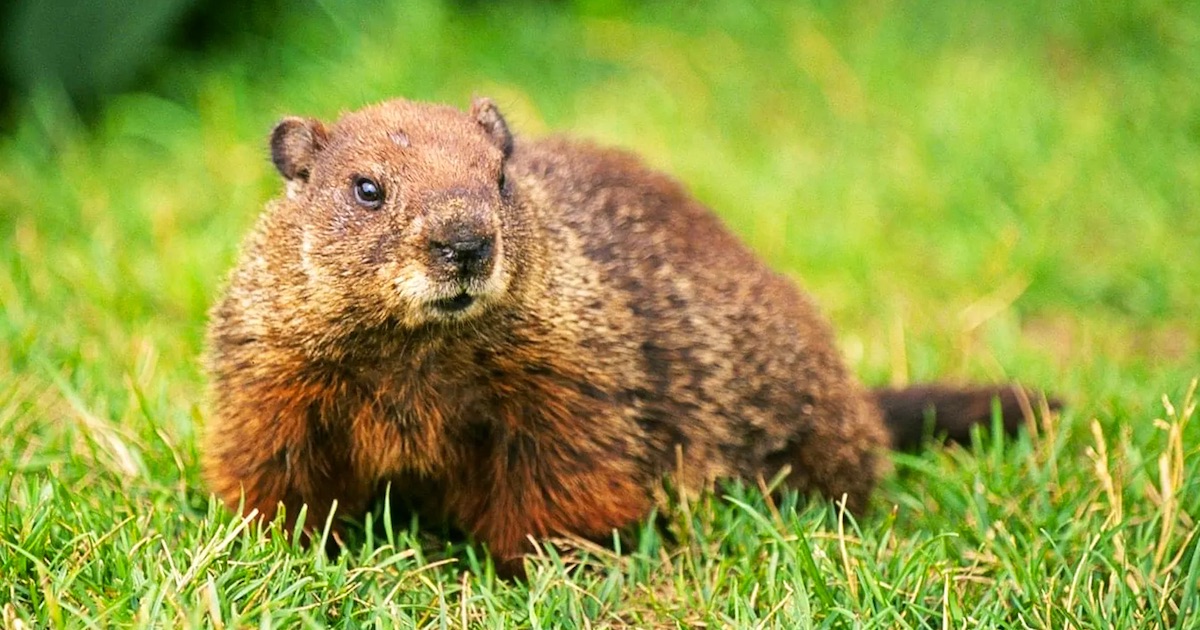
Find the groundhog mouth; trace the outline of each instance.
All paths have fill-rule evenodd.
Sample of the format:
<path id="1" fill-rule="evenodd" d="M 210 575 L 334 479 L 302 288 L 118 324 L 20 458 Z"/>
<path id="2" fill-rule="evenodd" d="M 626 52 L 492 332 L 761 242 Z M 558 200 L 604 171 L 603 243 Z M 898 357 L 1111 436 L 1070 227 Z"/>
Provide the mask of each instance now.
<path id="1" fill-rule="evenodd" d="M 470 306 L 475 302 L 475 297 L 464 291 L 453 297 L 436 300 L 430 304 L 435 310 L 445 313 L 454 313 L 464 310 Z"/>

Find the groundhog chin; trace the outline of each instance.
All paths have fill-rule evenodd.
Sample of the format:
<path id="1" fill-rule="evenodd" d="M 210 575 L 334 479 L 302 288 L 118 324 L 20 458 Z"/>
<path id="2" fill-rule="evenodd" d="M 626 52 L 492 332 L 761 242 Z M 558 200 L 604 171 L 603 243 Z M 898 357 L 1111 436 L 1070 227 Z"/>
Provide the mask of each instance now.
<path id="1" fill-rule="evenodd" d="M 438 322 L 459 322 L 471 319 L 488 310 L 503 294 L 507 287 L 503 274 L 496 270 L 487 277 L 465 280 L 437 281 L 418 269 L 399 276 L 393 282 L 393 295 L 401 312 L 399 319 L 412 326 Z"/>

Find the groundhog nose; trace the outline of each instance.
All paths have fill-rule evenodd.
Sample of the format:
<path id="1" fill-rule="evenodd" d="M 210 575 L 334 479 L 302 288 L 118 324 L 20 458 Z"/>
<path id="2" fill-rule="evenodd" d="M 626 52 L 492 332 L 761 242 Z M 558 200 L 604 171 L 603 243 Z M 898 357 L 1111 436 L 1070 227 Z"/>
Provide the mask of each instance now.
<path id="1" fill-rule="evenodd" d="M 443 241 L 435 240 L 430 242 L 431 249 L 435 258 L 439 259 L 452 266 L 463 276 L 482 275 L 491 263 L 493 251 L 493 239 L 488 236 L 472 236 L 449 239 Z"/>

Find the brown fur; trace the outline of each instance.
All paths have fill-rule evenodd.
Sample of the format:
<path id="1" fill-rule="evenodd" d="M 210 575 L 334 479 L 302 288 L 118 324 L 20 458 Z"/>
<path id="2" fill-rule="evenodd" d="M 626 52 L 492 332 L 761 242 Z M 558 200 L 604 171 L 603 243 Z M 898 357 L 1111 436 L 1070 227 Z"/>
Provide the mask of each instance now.
<path id="1" fill-rule="evenodd" d="M 485 543 L 507 571 L 517 572 L 530 536 L 574 535 L 601 540 L 643 518 L 653 506 L 664 474 L 694 493 L 718 478 L 772 476 L 788 465 L 790 486 L 863 507 L 881 471 L 880 454 L 892 440 L 876 398 L 852 377 L 836 353 L 831 330 L 805 295 L 766 267 L 673 180 L 649 170 L 629 154 L 562 139 L 514 141 L 497 109 L 482 99 L 469 112 L 397 100 L 349 114 L 328 128 L 313 119 L 287 118 L 276 127 L 271 144 L 274 163 L 287 181 L 288 195 L 270 206 L 247 241 L 224 297 L 212 311 L 207 362 L 212 382 L 212 413 L 204 450 L 206 475 L 214 491 L 233 507 L 242 499 L 269 519 L 283 503 L 291 519 L 306 502 L 309 527 L 322 527 L 335 499 L 342 514 L 359 515 L 387 482 L 428 516 L 455 524 Z M 353 188 L 362 176 L 382 186 L 384 199 L 376 210 L 365 206 Z M 982 418 L 954 417 L 963 426 Z M 985 401 L 996 391 L 968 395 Z"/>

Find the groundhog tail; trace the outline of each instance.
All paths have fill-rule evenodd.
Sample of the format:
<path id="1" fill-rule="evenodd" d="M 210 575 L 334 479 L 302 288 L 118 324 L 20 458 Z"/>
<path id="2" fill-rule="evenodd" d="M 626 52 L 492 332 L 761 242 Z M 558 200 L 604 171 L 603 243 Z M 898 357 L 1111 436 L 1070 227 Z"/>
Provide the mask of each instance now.
<path id="1" fill-rule="evenodd" d="M 960 388 L 938 385 L 922 385 L 899 389 L 876 389 L 873 393 L 892 437 L 893 449 L 912 452 L 921 446 L 927 435 L 949 442 L 970 443 L 971 426 L 979 424 L 991 428 L 993 401 L 998 401 L 1003 427 L 1006 433 L 1013 434 L 1026 423 L 1025 416 L 1041 406 L 1041 395 L 1021 389 L 1017 386 L 973 387 Z M 1060 409 L 1061 403 L 1051 397 L 1048 401 L 1050 409 Z"/>

